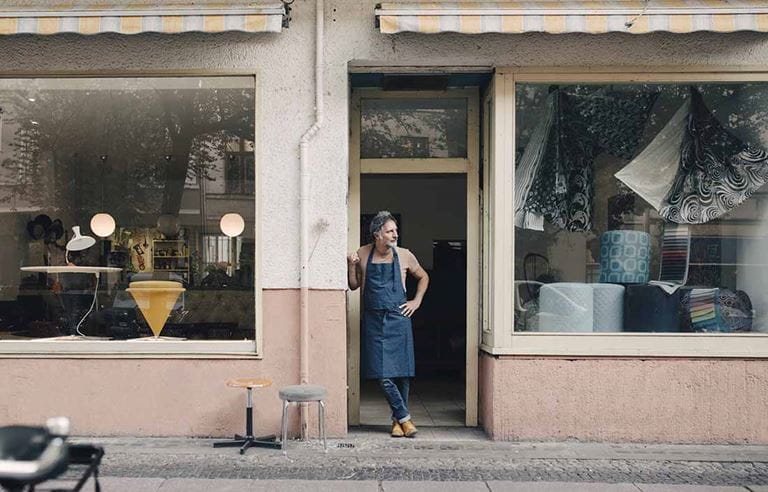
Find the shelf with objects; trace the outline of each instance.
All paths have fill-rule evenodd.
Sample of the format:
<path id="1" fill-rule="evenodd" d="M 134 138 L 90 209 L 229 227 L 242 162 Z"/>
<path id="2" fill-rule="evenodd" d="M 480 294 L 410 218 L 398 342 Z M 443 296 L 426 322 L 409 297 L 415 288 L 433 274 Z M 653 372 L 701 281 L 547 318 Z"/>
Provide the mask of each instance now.
<path id="1" fill-rule="evenodd" d="M 186 283 L 190 283 L 190 258 L 188 245 L 186 240 L 178 239 L 152 239 L 152 267 L 154 271 L 174 272 L 180 275 Z"/>

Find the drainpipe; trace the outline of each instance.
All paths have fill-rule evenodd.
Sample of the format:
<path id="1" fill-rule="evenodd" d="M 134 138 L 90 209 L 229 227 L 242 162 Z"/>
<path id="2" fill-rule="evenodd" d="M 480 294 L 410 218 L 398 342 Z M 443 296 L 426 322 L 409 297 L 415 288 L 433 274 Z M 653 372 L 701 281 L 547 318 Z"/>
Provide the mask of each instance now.
<path id="1" fill-rule="evenodd" d="M 305 132 L 300 141 L 300 241 L 301 245 L 300 254 L 301 267 L 300 274 L 300 384 L 309 384 L 309 234 L 309 211 L 310 189 L 309 156 L 309 145 L 323 125 L 324 116 L 323 111 L 323 51 L 324 29 L 324 0 L 316 0 L 315 79 L 315 121 L 309 129 Z M 307 404 L 301 404 L 301 432 L 302 438 L 306 438 L 308 425 L 308 408 Z"/>

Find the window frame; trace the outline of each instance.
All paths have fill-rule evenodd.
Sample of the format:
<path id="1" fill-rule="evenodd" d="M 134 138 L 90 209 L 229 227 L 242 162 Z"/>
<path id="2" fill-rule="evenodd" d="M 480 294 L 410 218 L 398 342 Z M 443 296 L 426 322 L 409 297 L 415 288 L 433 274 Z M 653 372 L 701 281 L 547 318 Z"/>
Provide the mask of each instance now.
<path id="1" fill-rule="evenodd" d="M 494 355 L 539 356 L 727 358 L 768 358 L 768 333 L 703 333 L 697 334 L 675 333 L 551 333 L 515 332 L 513 303 L 514 275 L 514 244 L 515 232 L 512 218 L 514 213 L 514 183 L 516 124 L 516 110 L 515 91 L 517 83 L 680 83 L 703 82 L 768 82 L 768 67 L 745 66 L 677 67 L 527 67 L 497 68 L 491 88 L 494 104 L 493 137 L 496 144 L 493 148 L 488 196 L 490 215 L 488 230 L 491 245 L 489 268 L 492 272 L 483 288 L 490 292 L 488 305 L 489 333 L 484 333 L 481 351 Z"/>
<path id="2" fill-rule="evenodd" d="M 105 78 L 200 77 L 249 77 L 253 79 L 254 101 L 254 196 L 254 238 L 255 248 L 254 271 L 255 332 L 253 340 L 210 340 L 164 341 L 143 340 L 139 341 L 121 340 L 74 340 L 60 341 L 48 339 L 14 340 L 0 340 L 0 358 L 146 358 L 259 359 L 263 359 L 263 295 L 262 291 L 261 204 L 260 147 L 261 125 L 259 120 L 262 95 L 259 74 L 253 70 L 189 70 L 171 69 L 167 70 L 113 71 L 58 71 L 50 72 L 0 71 L 0 79 L 62 78 Z"/>

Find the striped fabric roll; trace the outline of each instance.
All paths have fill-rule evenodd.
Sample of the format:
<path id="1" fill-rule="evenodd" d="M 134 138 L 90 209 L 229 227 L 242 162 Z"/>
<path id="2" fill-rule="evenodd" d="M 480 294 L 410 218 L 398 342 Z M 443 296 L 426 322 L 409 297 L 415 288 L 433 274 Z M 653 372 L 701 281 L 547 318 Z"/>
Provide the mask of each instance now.
<path id="1" fill-rule="evenodd" d="M 539 170 L 545 153 L 547 140 L 556 115 L 555 94 L 551 93 L 546 99 L 544 117 L 540 120 L 531 136 L 523 154 L 515 170 L 515 215 L 514 222 L 516 227 L 528 229 L 543 230 L 544 216 L 534 214 L 524 209 L 528 195 L 535 177 Z"/>
<path id="2" fill-rule="evenodd" d="M 665 224 L 665 228 L 662 240 L 661 253 L 661 265 L 659 279 L 660 282 L 682 285 L 686 283 L 688 275 L 690 246 L 690 231 L 688 226 L 669 222 Z"/>

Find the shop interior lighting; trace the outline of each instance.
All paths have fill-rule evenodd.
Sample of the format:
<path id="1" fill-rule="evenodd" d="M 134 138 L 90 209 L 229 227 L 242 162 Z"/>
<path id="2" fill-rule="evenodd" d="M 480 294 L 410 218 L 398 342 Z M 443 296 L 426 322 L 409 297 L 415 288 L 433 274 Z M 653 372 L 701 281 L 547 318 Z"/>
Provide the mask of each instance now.
<path id="1" fill-rule="evenodd" d="M 70 251 L 81 251 L 89 248 L 96 243 L 96 239 L 90 236 L 81 234 L 80 230 L 80 226 L 73 226 L 72 228 L 74 235 L 67 243 L 65 248 L 66 250 L 66 261 L 69 263 L 68 255 Z"/>
<path id="2" fill-rule="evenodd" d="M 220 220 L 220 227 L 222 232 L 229 237 L 236 237 L 243 233 L 245 226 L 244 218 L 239 213 L 226 213 Z"/>
<path id="3" fill-rule="evenodd" d="M 113 217 L 109 214 L 105 212 L 96 213 L 91 219 L 90 224 L 91 231 L 99 237 L 105 238 L 111 235 L 115 231 L 116 223 Z M 104 171 L 108 157 L 107 153 L 99 156 L 102 163 L 101 169 L 101 177 L 100 181 L 101 185 L 101 209 L 104 210 Z"/>
<path id="4" fill-rule="evenodd" d="M 69 264 L 69 251 L 81 251 L 89 248 L 97 242 L 93 237 L 81 234 L 80 230 L 80 226 L 73 226 L 72 228 L 74 235 L 67 243 L 65 247 L 66 250 L 65 257 L 67 264 Z M 81 336 L 85 336 L 80 330 L 81 325 L 93 310 L 96 304 L 99 284 L 99 276 L 97 273 L 96 278 L 96 285 L 94 291 L 94 295 L 92 303 L 88 311 L 83 316 L 76 326 L 75 332 Z"/>
<path id="5" fill-rule="evenodd" d="M 109 237 L 115 231 L 116 225 L 115 219 L 109 213 L 97 213 L 91 218 L 90 225 L 91 231 L 98 236 L 104 238 Z"/>

